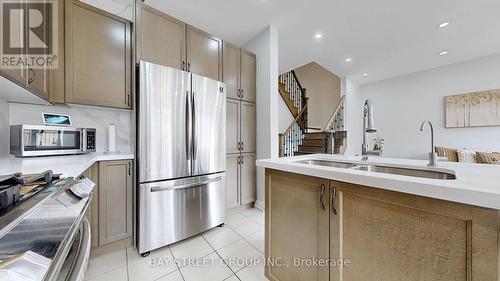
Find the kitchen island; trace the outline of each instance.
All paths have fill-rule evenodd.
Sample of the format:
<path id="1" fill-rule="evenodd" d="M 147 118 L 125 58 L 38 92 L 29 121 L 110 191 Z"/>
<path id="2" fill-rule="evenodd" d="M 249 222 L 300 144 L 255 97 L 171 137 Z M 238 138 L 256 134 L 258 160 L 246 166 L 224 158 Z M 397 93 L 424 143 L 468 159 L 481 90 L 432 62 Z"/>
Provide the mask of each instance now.
<path id="1" fill-rule="evenodd" d="M 489 165 L 453 163 L 440 163 L 437 168 L 427 168 L 427 161 L 380 158 L 372 158 L 362 162 L 358 156 L 308 155 L 298 157 L 274 159 L 257 161 L 257 165 L 266 168 L 265 214 L 266 218 L 266 277 L 271 280 L 342 280 L 346 281 L 371 280 L 465 280 L 499 280 L 499 251 L 500 167 Z M 405 170 L 416 170 L 419 176 L 424 172 L 437 172 L 448 177 L 439 178 L 408 176 L 392 173 L 375 172 L 359 168 L 367 163 L 383 167 L 394 167 Z M 327 165 L 332 162 L 341 163 L 335 166 Z"/>

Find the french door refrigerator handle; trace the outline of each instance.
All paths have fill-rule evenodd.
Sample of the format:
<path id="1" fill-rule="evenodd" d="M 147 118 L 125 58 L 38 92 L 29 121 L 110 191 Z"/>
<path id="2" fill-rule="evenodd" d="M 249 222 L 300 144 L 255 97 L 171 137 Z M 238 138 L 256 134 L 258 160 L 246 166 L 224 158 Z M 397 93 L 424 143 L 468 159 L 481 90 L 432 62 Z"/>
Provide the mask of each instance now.
<path id="1" fill-rule="evenodd" d="M 186 121 L 185 119 L 186 125 L 185 131 L 186 145 L 186 156 L 187 160 L 191 160 L 191 145 L 192 141 L 191 136 L 192 131 L 190 118 L 191 116 L 190 108 L 191 110 L 190 101 L 190 90 L 186 91 L 186 110 L 185 115 Z"/>
<path id="2" fill-rule="evenodd" d="M 197 129 L 196 120 L 196 100 L 195 96 L 196 96 L 194 91 L 192 91 L 192 136 L 193 154 L 193 158 L 191 159 L 196 160 L 197 158 L 197 137 L 196 133 Z"/>
<path id="3" fill-rule="evenodd" d="M 220 176 L 200 182 L 196 182 L 180 185 L 169 187 L 158 187 L 160 186 L 155 187 L 151 187 L 151 192 L 158 192 L 171 190 L 175 190 L 188 188 L 205 185 L 211 183 L 220 181 L 222 178 L 222 176 Z"/>

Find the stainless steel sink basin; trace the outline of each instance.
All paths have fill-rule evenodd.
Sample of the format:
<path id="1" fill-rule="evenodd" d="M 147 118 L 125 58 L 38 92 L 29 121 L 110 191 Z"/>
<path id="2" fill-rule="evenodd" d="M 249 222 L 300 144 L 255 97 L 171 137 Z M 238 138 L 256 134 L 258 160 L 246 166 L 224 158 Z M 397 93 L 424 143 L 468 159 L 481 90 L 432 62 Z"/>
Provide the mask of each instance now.
<path id="1" fill-rule="evenodd" d="M 407 176 L 425 178 L 436 179 L 449 180 L 453 180 L 457 178 L 454 174 L 438 171 L 418 169 L 405 168 L 384 166 L 370 165 L 360 165 L 353 167 L 353 169 L 363 171 L 392 174 Z"/>
<path id="2" fill-rule="evenodd" d="M 295 161 L 296 163 L 325 166 L 339 168 L 351 169 L 356 170 L 370 172 L 382 173 L 391 174 L 414 177 L 434 179 L 445 180 L 453 180 L 457 178 L 453 173 L 435 170 L 426 169 L 408 168 L 388 166 L 377 165 L 361 163 L 339 162 L 340 161 L 319 160 L 311 159 L 309 160 L 305 160 Z"/>
<path id="3" fill-rule="evenodd" d="M 322 160 L 302 160 L 300 161 L 296 161 L 296 163 L 308 164 L 313 165 L 317 165 L 333 167 L 340 168 L 351 168 L 357 165 L 354 165 L 356 164 L 345 162 L 341 162 Z"/>

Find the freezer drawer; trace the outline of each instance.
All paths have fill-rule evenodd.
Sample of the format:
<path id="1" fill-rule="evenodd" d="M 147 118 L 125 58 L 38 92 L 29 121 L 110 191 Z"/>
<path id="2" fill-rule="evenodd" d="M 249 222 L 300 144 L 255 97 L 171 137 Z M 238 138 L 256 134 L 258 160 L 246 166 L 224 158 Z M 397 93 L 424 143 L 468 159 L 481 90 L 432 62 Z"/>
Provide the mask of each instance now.
<path id="1" fill-rule="evenodd" d="M 140 184 L 139 189 L 138 245 L 138 250 L 141 254 L 182 240 L 224 223 L 225 217 L 225 173 L 208 175 L 154 183 Z"/>

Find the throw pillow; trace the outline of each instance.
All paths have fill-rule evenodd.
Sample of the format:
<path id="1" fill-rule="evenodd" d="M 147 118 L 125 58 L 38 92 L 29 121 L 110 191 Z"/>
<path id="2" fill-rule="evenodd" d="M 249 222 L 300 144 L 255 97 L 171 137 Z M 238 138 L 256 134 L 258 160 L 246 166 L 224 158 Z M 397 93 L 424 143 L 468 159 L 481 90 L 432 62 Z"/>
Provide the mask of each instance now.
<path id="1" fill-rule="evenodd" d="M 458 149 L 458 158 L 459 162 L 466 163 L 477 163 L 476 155 L 476 151 L 472 150 L 460 149 Z"/>
<path id="2" fill-rule="evenodd" d="M 478 162 L 480 163 L 487 164 L 491 164 L 500 165 L 500 153 L 491 153 L 481 152 L 477 152 L 476 154 Z"/>

